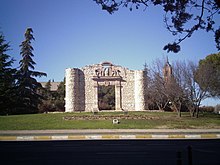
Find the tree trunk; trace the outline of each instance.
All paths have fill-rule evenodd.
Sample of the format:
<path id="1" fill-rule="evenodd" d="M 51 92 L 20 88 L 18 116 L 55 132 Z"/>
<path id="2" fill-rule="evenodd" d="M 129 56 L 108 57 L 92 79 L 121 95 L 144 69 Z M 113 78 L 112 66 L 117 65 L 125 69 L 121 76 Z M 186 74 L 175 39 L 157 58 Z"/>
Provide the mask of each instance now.
<path id="1" fill-rule="evenodd" d="M 179 113 L 179 117 L 181 117 L 182 113 L 181 115 L 181 103 L 178 109 Z"/>
<path id="2" fill-rule="evenodd" d="M 196 106 L 191 106 L 190 109 L 190 115 L 191 117 L 195 117 Z"/>
<path id="3" fill-rule="evenodd" d="M 181 110 L 178 110 L 178 117 L 181 117 Z"/>
<path id="4" fill-rule="evenodd" d="M 181 108 L 178 108 L 176 104 L 177 103 L 173 103 L 174 108 L 177 113 L 178 117 L 181 117 Z M 181 107 L 181 106 L 180 105 L 180 107 Z"/>
<path id="5" fill-rule="evenodd" d="M 200 117 L 199 116 L 199 108 L 200 107 L 196 106 L 196 118 Z"/>
<path id="6" fill-rule="evenodd" d="M 163 111 L 162 106 L 160 106 L 160 104 L 156 102 L 156 104 L 158 108 L 161 112 L 162 109 Z"/>

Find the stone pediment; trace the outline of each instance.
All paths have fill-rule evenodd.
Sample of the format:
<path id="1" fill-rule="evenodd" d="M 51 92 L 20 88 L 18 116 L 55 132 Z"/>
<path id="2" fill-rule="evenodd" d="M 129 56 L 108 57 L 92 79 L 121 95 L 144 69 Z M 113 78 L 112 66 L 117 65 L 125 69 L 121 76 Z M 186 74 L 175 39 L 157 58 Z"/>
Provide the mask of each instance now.
<path id="1" fill-rule="evenodd" d="M 87 66 L 81 69 L 84 70 L 89 70 L 91 74 L 91 77 L 95 78 L 106 79 L 118 79 L 126 77 L 126 71 L 127 69 L 121 66 L 112 64 L 111 62 L 105 61 L 103 62 L 101 62 L 101 63 L 88 66 Z"/>
<path id="2" fill-rule="evenodd" d="M 113 76 L 115 77 L 111 76 L 93 76 L 93 78 L 92 79 L 96 81 L 121 81 L 122 79 L 122 77 L 120 76 Z"/>

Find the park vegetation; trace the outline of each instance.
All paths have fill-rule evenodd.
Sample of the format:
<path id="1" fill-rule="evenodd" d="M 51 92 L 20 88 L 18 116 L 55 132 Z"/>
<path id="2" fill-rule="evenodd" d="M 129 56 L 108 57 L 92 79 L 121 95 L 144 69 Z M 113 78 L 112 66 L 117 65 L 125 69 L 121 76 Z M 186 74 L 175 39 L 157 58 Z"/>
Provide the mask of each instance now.
<path id="1" fill-rule="evenodd" d="M 56 91 L 52 91 L 51 88 L 51 80 L 48 81 L 45 85 L 45 87 L 40 89 L 39 92 L 43 97 L 43 99 L 40 105 L 39 106 L 39 111 L 40 113 L 57 112 L 64 112 L 64 107 L 65 101 L 64 103 L 65 89 L 65 78 L 64 81 L 60 82 Z"/>
<path id="2" fill-rule="evenodd" d="M 20 56 L 21 54 L 22 58 L 19 63 L 20 64 L 19 68 L 16 73 L 17 78 L 16 79 L 15 84 L 17 100 L 16 112 L 14 113 L 34 113 L 38 112 L 38 106 L 41 101 L 41 95 L 38 94 L 38 89 L 42 87 L 40 83 L 34 78 L 36 77 L 47 76 L 47 74 L 42 72 L 34 71 L 36 63 L 33 61 L 32 57 L 34 56 L 32 52 L 34 50 L 31 44 L 32 40 L 34 40 L 33 33 L 32 35 L 33 31 L 31 28 L 27 28 L 26 32 L 25 33 L 25 40 L 20 44 L 21 49 Z"/>
<path id="3" fill-rule="evenodd" d="M 35 40 L 32 28 L 27 28 L 24 35 L 25 39 L 20 45 L 20 51 L 21 59 L 19 62 L 19 68 L 12 68 L 13 63 L 15 60 L 6 52 L 10 50 L 10 45 L 6 42 L 2 33 L 0 35 L 0 115 L 21 114 L 27 114 L 43 112 L 54 111 L 64 111 L 64 82 L 61 82 L 59 86 L 57 91 L 52 92 L 50 89 L 50 81 L 47 83 L 45 89 L 36 79 L 36 77 L 47 76 L 47 74 L 43 72 L 35 71 L 35 66 L 36 64 L 33 59 L 34 55 L 33 53 L 34 49 L 31 42 Z"/>
<path id="4" fill-rule="evenodd" d="M 192 62 L 180 61 L 175 61 L 171 66 L 168 60 L 157 60 L 150 66 L 144 65 L 145 77 L 145 85 L 146 109 L 149 110 L 172 111 L 176 112 L 179 117 L 186 111 L 189 112 L 191 117 L 199 117 L 199 112 L 201 104 L 201 101 L 209 97 L 213 97 L 220 98 L 220 93 L 219 89 L 220 83 L 220 53 L 208 55 L 205 59 L 200 60 L 198 64 Z M 10 55 L 6 54 L 10 48 L 9 44 L 5 40 L 3 34 L 0 34 L 0 115 L 22 114 L 39 113 L 44 113 L 58 111 L 64 111 L 65 80 L 59 84 L 57 91 L 51 91 L 51 81 L 49 80 L 44 88 L 42 86 L 36 79 L 36 77 L 46 76 L 46 73 L 35 71 L 34 65 L 36 65 L 33 59 L 34 55 L 33 52 L 32 41 L 34 40 L 32 28 L 28 28 L 25 33 L 25 38 L 20 46 L 21 50 L 20 52 L 21 58 L 18 69 L 12 67 L 14 60 Z M 104 109 L 108 110 L 114 109 L 115 104 L 114 87 L 99 87 L 99 103 L 100 109 Z M 167 70 L 164 70 L 165 67 L 170 69 L 170 73 L 168 75 Z M 216 109 L 218 112 L 219 106 Z"/>
<path id="5" fill-rule="evenodd" d="M 123 112 L 99 112 L 98 114 L 94 115 L 88 112 L 82 113 L 58 113 L 38 114 L 18 115 L 4 116 L 0 116 L 0 130 L 30 130 L 69 129 L 220 129 L 220 123 L 219 116 L 212 113 L 203 113 L 200 118 L 196 119 L 190 117 L 188 112 L 184 112 L 182 115 L 182 118 L 177 117 L 175 113 L 167 112 L 166 113 L 162 112 L 130 112 L 126 115 L 123 114 Z M 112 118 L 118 119 L 120 122 L 120 124 L 112 124 Z M 148 119 L 143 119 L 144 116 Z M 75 118 L 76 120 L 72 119 Z"/>
<path id="6" fill-rule="evenodd" d="M 34 71 L 36 63 L 33 60 L 33 55 L 34 57 L 33 50 L 34 50 L 31 44 L 34 39 L 33 32 L 32 28 L 27 28 L 24 35 L 25 39 L 20 45 L 21 51 L 20 50 L 21 59 L 19 63 L 20 65 L 18 69 L 12 68 L 12 65 L 14 60 L 8 55 L 6 53 L 9 49 L 9 44 L 5 42 L 4 37 L 1 33 L 0 38 L 0 72 L 1 76 L 0 83 L 0 114 L 4 115 L 13 114 L 18 114 L 37 113 L 39 104 L 41 103 L 42 97 L 37 91 L 43 86 L 34 78 L 37 77 L 46 76 L 46 73 Z"/>
<path id="7" fill-rule="evenodd" d="M 212 54 L 208 56 L 204 59 L 200 61 L 198 65 L 192 62 L 180 61 L 175 61 L 171 66 L 168 61 L 166 63 L 164 67 L 164 61 L 158 60 L 155 61 L 152 67 L 147 67 L 145 64 L 144 68 L 146 76 L 145 86 L 146 90 L 147 109 L 157 109 L 162 110 L 173 111 L 177 112 L 178 116 L 181 117 L 181 112 L 185 111 L 189 111 L 192 117 L 198 117 L 201 101 L 207 98 L 213 97 L 220 98 L 219 92 L 220 80 L 219 81 L 220 73 L 220 53 Z M 165 77 L 165 69 L 166 65 L 170 67 L 170 73 L 169 78 Z"/>

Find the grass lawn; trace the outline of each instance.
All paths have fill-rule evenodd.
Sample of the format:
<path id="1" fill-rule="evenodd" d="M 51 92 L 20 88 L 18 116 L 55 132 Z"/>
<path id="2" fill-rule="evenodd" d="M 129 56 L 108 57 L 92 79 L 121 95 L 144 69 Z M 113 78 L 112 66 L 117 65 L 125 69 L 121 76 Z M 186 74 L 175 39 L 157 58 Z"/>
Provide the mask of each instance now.
<path id="1" fill-rule="evenodd" d="M 70 116 L 84 116 L 82 115 L 91 116 L 94 114 L 90 113 L 59 113 L 51 114 L 53 113 L 45 114 L 18 115 L 6 116 L 0 116 L 0 130 L 35 130 L 58 129 L 158 129 L 162 128 L 167 129 L 173 129 L 200 128 L 204 128 L 208 129 L 213 128 L 220 128 L 220 115 L 208 113 L 201 114 L 199 118 L 191 118 L 188 113 L 183 113 L 182 117 L 178 118 L 176 113 L 164 112 L 129 112 L 128 115 L 131 116 L 133 115 L 138 116 L 145 115 L 150 117 L 146 120 L 134 119 L 136 120 L 126 119 L 121 119 L 119 124 L 112 124 L 112 119 L 102 120 L 64 120 L 63 117 Z M 123 115 L 123 113 L 117 112 L 109 113 L 111 112 L 101 112 L 96 115 L 112 116 L 117 115 Z"/>

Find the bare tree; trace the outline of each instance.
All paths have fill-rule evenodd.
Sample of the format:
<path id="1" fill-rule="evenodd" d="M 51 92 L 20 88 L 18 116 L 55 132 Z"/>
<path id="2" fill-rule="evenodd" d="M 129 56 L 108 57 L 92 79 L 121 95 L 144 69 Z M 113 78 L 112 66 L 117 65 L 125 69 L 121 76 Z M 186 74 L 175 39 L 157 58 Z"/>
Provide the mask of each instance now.
<path id="1" fill-rule="evenodd" d="M 206 81 L 211 75 L 212 71 L 208 68 L 198 69 L 198 66 L 194 64 L 195 65 L 191 64 L 191 66 L 190 66 L 193 73 L 192 91 L 192 95 L 191 97 L 195 107 L 193 108 L 195 109 L 192 115 L 197 117 L 198 119 L 199 113 L 199 106 L 201 105 L 201 101 L 211 96 L 208 91 L 209 89 L 210 84 Z M 198 82 L 200 82 L 205 85 L 202 87 L 202 89 Z"/>
<path id="2" fill-rule="evenodd" d="M 163 68 L 164 64 L 161 60 L 157 59 L 153 64 L 151 67 L 150 72 L 150 80 L 151 80 L 148 87 L 148 93 L 147 91 L 148 98 L 148 102 L 152 105 L 156 105 L 159 110 L 165 110 L 165 109 L 167 106 L 169 101 L 166 96 L 165 93 L 165 83 L 163 75 Z"/>
<path id="3" fill-rule="evenodd" d="M 181 112 L 185 109 L 182 108 L 186 107 L 185 110 L 189 110 L 191 117 L 199 117 L 199 106 L 201 105 L 201 101 L 211 96 L 208 91 L 210 84 L 207 83 L 207 80 L 211 74 L 212 70 L 208 68 L 200 67 L 198 70 L 198 65 L 192 62 L 179 61 L 175 61 L 172 65 L 172 73 L 167 78 L 165 74 L 166 72 L 164 69 L 167 64 L 169 65 L 168 60 L 166 64 L 161 60 L 157 59 L 152 65 L 151 69 L 148 69 L 148 74 L 149 78 L 146 95 L 147 95 L 147 99 L 149 104 L 157 106 L 159 110 L 164 110 L 170 108 L 177 113 L 178 116 L 181 117 Z M 202 89 L 198 84 L 203 84 Z"/>
<path id="4" fill-rule="evenodd" d="M 210 97 L 209 96 L 206 89 L 201 89 L 197 82 L 195 77 L 196 77 L 202 81 L 203 80 L 209 78 L 206 76 L 208 76 L 207 74 L 205 75 L 200 72 L 199 74 L 198 71 L 197 66 L 195 63 L 191 62 L 185 63 L 187 62 L 178 62 L 178 67 L 180 71 L 181 69 L 181 82 L 178 83 L 182 84 L 182 87 L 184 95 L 183 99 L 184 99 L 186 105 L 190 113 L 191 117 L 195 117 L 194 116 L 198 117 L 199 113 L 199 106 L 201 105 L 201 101 L 208 97 Z"/>
<path id="5" fill-rule="evenodd" d="M 170 82 L 168 82 L 167 87 L 167 95 L 172 103 L 172 105 L 175 110 L 178 114 L 179 117 L 181 117 L 181 113 L 183 105 L 185 105 L 188 99 L 187 96 L 185 89 L 186 89 L 186 86 L 184 74 L 185 63 L 181 63 L 183 62 L 175 61 L 177 62 L 174 62 L 172 66 L 173 66 L 173 78 L 172 76 Z"/>
<path id="6" fill-rule="evenodd" d="M 155 73 L 153 83 L 151 87 L 152 91 L 152 95 L 151 95 L 156 104 L 160 111 L 161 110 L 165 110 L 166 107 L 169 101 L 167 97 L 166 98 L 166 94 L 165 83 L 163 77 L 162 78 L 159 74 Z"/>

